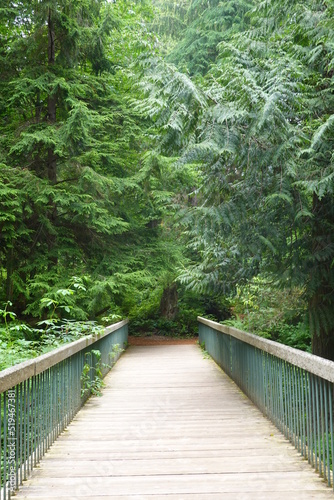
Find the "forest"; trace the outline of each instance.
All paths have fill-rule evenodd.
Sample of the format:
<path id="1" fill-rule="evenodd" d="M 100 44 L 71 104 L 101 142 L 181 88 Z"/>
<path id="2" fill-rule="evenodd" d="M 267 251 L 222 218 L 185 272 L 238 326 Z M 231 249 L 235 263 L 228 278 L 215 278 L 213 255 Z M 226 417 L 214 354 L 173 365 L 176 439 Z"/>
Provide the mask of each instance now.
<path id="1" fill-rule="evenodd" d="M 1 0 L 0 15 L 0 370 L 127 316 L 133 333 L 187 336 L 195 334 L 197 314 L 315 354 L 334 361 L 334 0 Z"/>

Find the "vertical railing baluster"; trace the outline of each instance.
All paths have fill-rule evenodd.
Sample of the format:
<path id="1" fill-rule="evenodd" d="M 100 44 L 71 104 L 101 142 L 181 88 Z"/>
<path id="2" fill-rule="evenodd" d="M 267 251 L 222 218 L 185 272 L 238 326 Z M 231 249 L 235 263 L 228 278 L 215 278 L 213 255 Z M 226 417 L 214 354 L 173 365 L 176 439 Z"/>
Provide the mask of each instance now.
<path id="1" fill-rule="evenodd" d="M 302 434 L 301 451 L 302 455 L 306 457 L 306 427 L 305 423 L 306 415 L 305 392 L 305 386 L 306 382 L 304 370 L 301 370 L 301 413 L 302 431 L 301 429 Z"/>
<path id="2" fill-rule="evenodd" d="M 27 386 L 28 382 L 26 379 L 23 384 L 23 403 L 24 407 L 23 416 L 23 433 L 24 437 L 23 448 L 23 480 L 27 480 L 27 461 L 28 457 L 27 452 L 27 417 L 28 413 L 27 398 Z"/>
<path id="3" fill-rule="evenodd" d="M 315 458 L 314 447 L 315 438 L 314 433 L 314 403 L 313 398 L 314 400 L 313 379 L 312 374 L 309 374 L 309 392 L 308 396 L 309 406 L 309 422 L 310 440 L 309 438 L 310 444 L 310 462 L 313 467 L 315 467 L 315 463 L 314 456 Z"/>
<path id="4" fill-rule="evenodd" d="M 319 388 L 318 379 L 319 378 L 315 377 L 316 400 L 316 412 L 317 432 L 317 438 L 318 438 L 317 442 L 317 446 L 318 452 L 317 451 L 318 461 L 318 469 L 320 474 L 322 473 L 321 454 L 321 439 L 320 422 L 320 418 L 319 397 Z"/>
<path id="5" fill-rule="evenodd" d="M 15 446 L 15 489 L 17 490 L 19 486 L 19 451 L 20 441 L 19 437 L 20 429 L 19 421 L 20 423 L 19 398 L 19 391 L 20 387 L 18 384 L 15 389 L 16 389 L 15 406 L 16 406 L 15 419 L 15 428 L 16 432 L 15 441 L 16 445 Z"/>
<path id="6" fill-rule="evenodd" d="M 292 443 L 293 439 L 293 415 L 292 400 L 293 396 L 292 387 L 292 369 L 291 365 L 287 365 L 288 371 L 288 409 L 289 429 L 289 439 Z"/>
<path id="7" fill-rule="evenodd" d="M 333 384 L 328 384 L 328 393 L 329 415 L 329 422 L 330 438 L 331 442 L 330 447 L 331 451 L 330 455 L 331 465 L 331 483 L 334 490 L 334 439 L 333 418 Z"/>
<path id="8" fill-rule="evenodd" d="M 4 443 L 3 447 L 4 451 L 3 458 L 3 500 L 7 500 L 7 452 L 8 454 L 7 445 L 7 414 L 8 416 L 7 407 L 7 394 L 8 393 L 4 392 L 3 406 L 4 414 L 3 421 L 4 419 L 4 434 L 3 443 Z"/>
<path id="9" fill-rule="evenodd" d="M 50 386 L 51 394 L 51 412 L 50 416 L 51 418 L 51 438 L 50 443 L 52 444 L 53 443 L 55 439 L 56 429 L 56 403 L 55 405 L 56 399 L 55 393 L 56 387 L 56 367 L 52 367 L 51 370 L 51 388 Z"/>
<path id="10" fill-rule="evenodd" d="M 48 432 L 47 445 L 47 449 L 49 449 L 51 445 L 52 441 L 52 368 L 49 368 L 47 372 L 47 389 L 48 393 L 47 404 L 47 411 L 48 415 L 47 419 L 48 423 Z"/>
<path id="11" fill-rule="evenodd" d="M 31 459 L 32 461 L 32 449 L 31 445 L 32 427 L 32 410 L 33 406 L 32 401 L 32 389 L 33 383 L 32 379 L 31 379 L 27 381 L 27 415 L 27 474 L 29 475 L 32 468 L 31 466 L 32 464 Z"/>
<path id="12" fill-rule="evenodd" d="M 280 428 L 280 396 L 279 398 L 280 390 L 280 381 L 279 364 L 279 360 L 273 357 L 275 365 L 275 422 L 274 422 L 277 428 Z"/>
<path id="13" fill-rule="evenodd" d="M 0 394 L 0 464 L 1 462 L 4 450 L 2 438 L 3 421 L 2 412 L 2 404 L 3 394 Z M 3 482 L 2 477 L 3 471 L 1 467 L 0 468 L 0 496 L 1 494 Z"/>
<path id="14" fill-rule="evenodd" d="M 295 405 L 296 401 L 295 388 L 295 367 L 292 365 L 290 365 L 291 371 L 291 396 L 292 404 L 291 408 L 292 428 L 292 441 L 291 441 L 294 446 L 296 446 L 296 410 Z"/>
<path id="15" fill-rule="evenodd" d="M 38 462 L 39 464 L 40 456 L 40 424 L 39 426 L 40 418 L 40 375 L 36 375 L 36 399 L 35 414 L 36 436 L 35 451 L 36 449 L 35 458 L 35 466 Z"/>
<path id="16" fill-rule="evenodd" d="M 43 456 L 44 456 L 47 450 L 47 407 L 46 403 L 47 399 L 46 386 L 47 374 L 47 370 L 42 373 L 43 381 L 43 398 L 42 402 L 43 420 L 43 441 L 42 452 Z"/>
<path id="17" fill-rule="evenodd" d="M 298 414 L 297 415 L 297 448 L 300 453 L 302 452 L 302 434 L 303 436 L 302 429 L 302 400 L 301 393 L 302 375 L 302 371 L 299 367 L 296 370 L 297 381 L 296 388 L 296 394 L 297 402 L 296 400 Z"/>
<path id="18" fill-rule="evenodd" d="M 23 391 L 23 383 L 21 383 L 19 387 L 20 387 L 19 408 L 19 431 L 18 435 L 19 447 L 19 473 L 20 471 L 19 478 L 19 485 L 21 485 L 23 481 L 23 441 L 24 443 L 23 434 L 23 418 L 24 412 Z"/>
<path id="19" fill-rule="evenodd" d="M 279 362 L 279 417 L 280 429 L 284 434 L 284 402 L 283 397 L 284 399 L 283 392 L 283 363 L 280 359 Z"/>
<path id="20" fill-rule="evenodd" d="M 322 450 L 321 456 L 322 462 L 321 471 L 324 476 L 325 480 L 326 478 L 326 473 L 327 475 L 326 466 L 326 461 L 325 457 L 326 447 L 325 426 L 324 418 L 325 418 L 324 398 L 323 395 L 324 385 L 323 383 L 319 383 L 320 399 L 320 416 L 321 438 L 321 444 L 320 451 Z"/>
<path id="21" fill-rule="evenodd" d="M 317 421 L 316 417 L 317 411 L 316 393 L 315 384 L 315 377 L 312 376 L 311 381 L 312 379 L 311 389 L 312 387 L 312 407 L 313 413 L 312 411 L 313 423 L 313 435 L 314 441 L 313 439 L 314 460 L 314 465 L 316 470 L 318 470 L 318 461 L 317 457 L 318 453 L 317 448 Z"/>
<path id="22" fill-rule="evenodd" d="M 328 385 L 329 385 L 327 381 L 325 381 L 324 386 L 324 415 L 325 431 L 324 429 L 326 448 L 326 458 L 325 456 L 326 463 L 324 463 L 324 474 L 328 484 L 330 487 L 330 464 L 329 441 L 329 423 L 330 415 L 329 417 L 328 398 Z"/>
<path id="23" fill-rule="evenodd" d="M 69 423 L 70 419 L 70 396 L 69 398 L 70 392 L 69 382 L 70 378 L 70 369 L 71 359 L 67 360 L 66 361 L 66 371 L 65 384 L 66 404 L 66 423 L 65 421 L 66 427 Z"/>
<path id="24" fill-rule="evenodd" d="M 38 385 L 39 379 L 37 375 L 35 378 L 35 392 L 34 397 L 35 401 L 34 410 L 34 465 L 35 467 L 38 463 L 38 436 L 39 432 L 38 425 Z"/>

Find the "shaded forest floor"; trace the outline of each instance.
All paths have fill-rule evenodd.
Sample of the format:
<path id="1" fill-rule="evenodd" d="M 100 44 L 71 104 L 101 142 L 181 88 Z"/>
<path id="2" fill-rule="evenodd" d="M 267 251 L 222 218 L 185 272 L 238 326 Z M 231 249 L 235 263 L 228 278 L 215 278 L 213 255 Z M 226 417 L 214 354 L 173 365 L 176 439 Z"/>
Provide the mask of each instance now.
<path id="1" fill-rule="evenodd" d="M 179 345 L 196 344 L 198 338 L 196 337 L 183 339 L 179 338 L 163 336 L 156 335 L 150 336 L 133 336 L 129 335 L 128 340 L 129 345 L 143 346 L 158 345 Z"/>

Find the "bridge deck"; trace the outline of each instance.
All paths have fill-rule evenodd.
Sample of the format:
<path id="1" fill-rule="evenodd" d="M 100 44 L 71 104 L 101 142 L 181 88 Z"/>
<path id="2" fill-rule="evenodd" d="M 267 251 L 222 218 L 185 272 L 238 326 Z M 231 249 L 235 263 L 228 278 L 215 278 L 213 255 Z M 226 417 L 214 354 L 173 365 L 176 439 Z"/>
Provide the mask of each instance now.
<path id="1" fill-rule="evenodd" d="M 195 345 L 130 347 L 107 377 L 103 396 L 91 398 L 72 423 L 56 442 L 16 498 L 33 500 L 48 499 L 71 500 L 88 498 L 105 500 L 110 499 L 219 500 L 299 500 L 334 498 L 332 492 L 277 430 L 210 359 L 204 359 L 201 350 Z"/>

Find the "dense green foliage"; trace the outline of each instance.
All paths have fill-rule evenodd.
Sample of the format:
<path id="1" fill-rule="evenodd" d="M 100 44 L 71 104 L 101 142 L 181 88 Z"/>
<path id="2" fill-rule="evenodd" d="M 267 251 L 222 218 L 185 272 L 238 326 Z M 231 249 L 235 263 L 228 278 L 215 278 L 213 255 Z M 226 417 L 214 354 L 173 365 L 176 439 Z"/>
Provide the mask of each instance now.
<path id="1" fill-rule="evenodd" d="M 237 286 L 237 290 L 235 295 L 231 301 L 231 307 L 234 317 L 223 322 L 235 327 L 285 344 L 302 350 L 311 351 L 311 337 L 309 328 L 305 320 L 306 305 L 302 290 L 296 287 L 278 288 L 268 277 L 261 275 L 253 278 L 251 282 L 241 286 Z"/>
<path id="2" fill-rule="evenodd" d="M 168 58 L 172 62 L 178 64 L 192 75 L 200 74 L 202 75 L 207 72 L 211 64 L 215 64 L 219 51 L 219 44 L 224 41 L 229 41 L 234 33 L 238 33 L 248 25 L 248 18 L 246 15 L 254 3 L 249 0 L 229 0 L 224 2 L 217 0 L 209 2 L 201 0 L 195 0 L 190 2 L 186 15 L 186 27 L 183 35 L 181 39 L 173 49 Z"/>
<path id="3" fill-rule="evenodd" d="M 198 0 L 140 2 L 95 0 L 42 0 L 38 2 L 3 0 L 0 10 L 0 298 L 5 317 L 7 309 L 17 316 L 11 318 L 24 343 L 44 338 L 46 326 L 39 321 L 103 321 L 129 315 L 135 330 L 176 334 L 193 332 L 196 314 L 207 314 L 221 321 L 234 314 L 234 323 L 277 340 L 308 349 L 311 335 L 313 352 L 334 359 L 333 132 L 333 82 L 334 68 L 333 1 L 233 0 L 205 2 Z M 8 325 L 4 325 L 2 339 L 8 344 Z M 176 304 L 164 303 L 168 290 Z M 252 308 L 247 306 L 248 295 L 254 295 Z M 14 321 L 35 331 L 32 336 Z"/>
<path id="4" fill-rule="evenodd" d="M 51 296 L 57 289 L 69 287 L 73 276 L 81 276 L 88 291 L 72 309 L 72 316 L 78 319 L 93 318 L 113 302 L 116 309 L 130 290 L 137 287 L 137 294 L 157 280 L 157 274 L 164 266 L 161 256 L 169 240 L 157 239 L 160 227 L 154 224 L 166 210 L 169 194 L 164 192 L 160 171 L 142 156 L 147 144 L 143 134 L 146 122 L 129 107 L 129 99 L 134 93 L 131 64 L 144 48 L 151 47 L 151 37 L 141 22 L 142 17 L 151 15 L 144 5 L 111 4 L 101 1 L 82 0 L 78 2 L 20 2 L 18 10 L 9 0 L 7 8 L 2 8 L 2 66 L 0 116 L 1 122 L 1 195 L 0 199 L 1 221 L 1 239 L 0 262 L 2 278 L 1 299 L 13 301 L 16 314 L 34 318 L 40 314 L 39 302 L 44 295 Z"/>
<path id="5" fill-rule="evenodd" d="M 250 0 L 230 0 L 224 1 L 214 0 L 210 2 L 199 0 L 184 0 L 176 3 L 175 1 L 154 0 L 153 2 L 157 9 L 156 17 L 153 23 L 153 28 L 163 42 L 164 50 L 167 60 L 176 64 L 186 73 L 193 75 L 202 75 L 206 73 L 210 65 L 215 62 L 219 52 L 219 43 L 225 40 L 229 40 L 233 34 L 238 32 L 249 24 L 247 15 L 254 2 Z"/>

